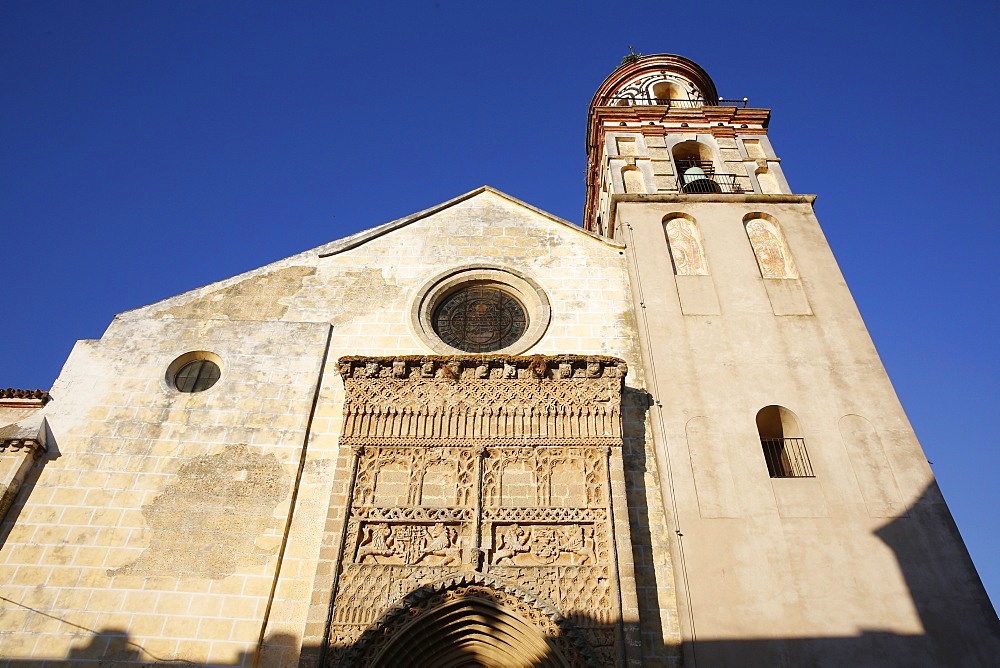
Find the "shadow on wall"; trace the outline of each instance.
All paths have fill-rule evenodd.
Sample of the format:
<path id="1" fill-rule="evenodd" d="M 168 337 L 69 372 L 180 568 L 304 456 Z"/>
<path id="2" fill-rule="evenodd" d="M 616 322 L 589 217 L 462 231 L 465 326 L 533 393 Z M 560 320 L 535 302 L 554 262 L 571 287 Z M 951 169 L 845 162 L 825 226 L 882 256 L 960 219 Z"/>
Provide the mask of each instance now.
<path id="1" fill-rule="evenodd" d="M 700 666 L 945 666 L 994 666 L 1000 653 L 1000 623 L 964 549 L 954 524 L 936 486 L 931 485 L 909 510 L 908 516 L 888 522 L 876 534 L 894 551 L 925 633 L 905 635 L 872 629 L 848 636 L 779 638 L 701 639 L 691 645 L 688 652 Z M 391 630 L 396 637 L 372 654 L 370 634 L 355 647 L 333 648 L 326 660 L 355 657 L 378 658 L 391 652 L 393 666 L 507 666 L 513 661 L 535 666 L 607 665 L 607 656 L 600 658 L 578 641 L 596 629 L 601 631 L 602 622 L 581 617 L 557 620 L 548 636 L 525 622 L 525 611 L 514 609 L 498 598 L 452 589 L 433 592 L 438 598 L 411 615 L 403 614 Z M 165 665 L 254 666 L 254 652 L 243 652 L 231 663 L 211 664 L 158 657 L 122 629 L 89 630 L 78 626 L 79 641 L 64 658 L 0 661 L 0 665 L 12 668 L 65 665 L 82 666 Z M 259 666 L 288 666 L 298 653 L 297 638 L 286 635 L 268 636 L 260 653 Z M 679 665 L 680 659 L 675 647 L 650 647 L 648 634 L 642 665 Z M 305 646 L 299 666 L 319 666 L 321 647 Z M 948 527 L 953 539 L 943 541 L 923 527 Z M 644 490 L 630 490 L 630 506 L 642 505 Z M 636 536 L 636 546 L 646 545 L 650 540 L 648 529 Z M 642 465 L 642 457 L 632 452 L 636 459 L 625 467 Z M 44 637 L 39 639 L 38 651 L 44 653 Z M 448 590 L 459 594 L 448 599 Z"/>
<path id="2" fill-rule="evenodd" d="M 43 470 L 48 462 L 58 459 L 60 454 L 55 444 L 55 440 L 46 421 L 45 428 L 48 433 L 48 449 L 33 464 L 28 470 L 12 503 L 6 514 L 0 518 L 3 522 L 0 526 L 0 550 L 4 546 L 11 531 L 25 506 L 28 497 L 35 486 Z"/>
<path id="3" fill-rule="evenodd" d="M 653 401 L 652 397 L 647 391 L 624 387 L 622 401 L 623 423 L 623 465 L 626 482 L 626 501 L 628 508 L 637 598 L 639 603 L 640 629 L 645 654 L 653 654 L 643 658 L 658 665 L 680 665 L 681 653 L 679 645 L 663 645 L 663 630 L 658 608 L 658 594 L 656 566 L 654 562 L 654 538 L 650 527 L 662 525 L 663 517 L 650 517 L 649 510 L 660 502 L 656 489 L 647 489 L 646 474 L 656 468 L 647 458 L 646 414 Z M 663 554 L 670 550 L 667 536 L 658 536 Z"/>

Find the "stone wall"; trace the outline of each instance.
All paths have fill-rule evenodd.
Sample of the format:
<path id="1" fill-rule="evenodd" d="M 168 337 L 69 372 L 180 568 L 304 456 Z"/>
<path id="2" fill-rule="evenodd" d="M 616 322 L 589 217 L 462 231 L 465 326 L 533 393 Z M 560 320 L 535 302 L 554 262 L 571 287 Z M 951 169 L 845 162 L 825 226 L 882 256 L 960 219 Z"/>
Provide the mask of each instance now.
<path id="1" fill-rule="evenodd" d="M 332 361 L 344 355 L 425 355 L 432 352 L 412 328 L 414 301 L 432 278 L 459 266 L 518 271 L 545 290 L 552 316 L 539 342 L 523 353 L 612 355 L 641 370 L 629 298 L 623 249 L 486 188 L 446 205 L 117 317 L 100 340 L 79 342 L 54 387 L 46 413 L 54 439 L 49 454 L 35 466 L 3 526 L 4 545 L 0 553 L 0 654 L 11 658 L 98 655 L 109 646 L 131 661 L 182 660 L 231 664 L 252 663 L 260 637 L 263 661 L 293 664 L 302 646 L 317 647 L 323 640 L 307 623 L 330 605 L 314 588 L 319 566 L 333 558 L 324 542 L 329 507 L 346 503 L 346 491 L 333 481 L 345 457 L 338 442 L 343 420 L 344 385 Z M 644 527 L 634 548 L 641 609 L 623 611 L 641 619 L 651 653 L 677 644 L 676 628 L 659 618 L 673 614 L 670 556 L 660 542 L 666 530 L 654 468 L 642 410 L 636 410 L 626 437 L 625 477 L 644 488 L 628 492 L 629 515 Z M 167 370 L 183 355 L 200 351 L 214 356 L 222 370 L 217 384 L 202 393 L 178 393 Z M 641 392 L 641 372 L 626 383 L 625 394 Z"/>

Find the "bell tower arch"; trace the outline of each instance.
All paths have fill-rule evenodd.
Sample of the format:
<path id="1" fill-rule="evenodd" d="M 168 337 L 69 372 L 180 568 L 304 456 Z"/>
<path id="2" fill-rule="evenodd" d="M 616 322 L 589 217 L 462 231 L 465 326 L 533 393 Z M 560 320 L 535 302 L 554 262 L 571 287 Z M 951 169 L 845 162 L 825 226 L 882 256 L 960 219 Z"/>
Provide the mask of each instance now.
<path id="1" fill-rule="evenodd" d="M 621 238 L 617 223 L 617 195 L 720 194 L 791 194 L 779 163 L 766 137 L 770 110 L 750 108 L 747 99 L 721 99 L 710 76 L 694 62 L 677 55 L 661 54 L 641 57 L 616 69 L 602 84 L 592 100 L 588 114 L 587 141 L 588 162 L 584 228 L 612 238 Z"/>

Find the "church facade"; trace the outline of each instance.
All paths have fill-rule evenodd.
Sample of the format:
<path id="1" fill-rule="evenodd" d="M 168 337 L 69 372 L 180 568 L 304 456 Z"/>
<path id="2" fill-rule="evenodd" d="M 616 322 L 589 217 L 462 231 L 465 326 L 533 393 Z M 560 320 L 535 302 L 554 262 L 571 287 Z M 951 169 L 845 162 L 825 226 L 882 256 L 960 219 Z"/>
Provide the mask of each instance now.
<path id="1" fill-rule="evenodd" d="M 79 341 L 50 392 L 0 391 L 0 512 L 0 654 L 10 667 L 53 663 L 353 666 L 678 665 L 990 665 L 1000 653 L 1000 625 L 815 217 L 812 195 L 792 194 L 767 135 L 770 111 L 719 98 L 708 73 L 682 56 L 642 56 L 616 69 L 600 87 L 589 110 L 587 190 L 583 226 L 573 225 L 490 187 L 243 274 L 116 317 L 100 340 Z"/>

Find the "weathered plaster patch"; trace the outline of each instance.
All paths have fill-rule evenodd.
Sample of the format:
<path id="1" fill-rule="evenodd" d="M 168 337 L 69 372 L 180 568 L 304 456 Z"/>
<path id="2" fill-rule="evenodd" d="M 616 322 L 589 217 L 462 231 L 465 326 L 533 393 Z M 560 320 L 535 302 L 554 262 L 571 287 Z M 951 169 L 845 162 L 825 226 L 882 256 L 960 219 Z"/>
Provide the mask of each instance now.
<path id="1" fill-rule="evenodd" d="M 183 577 L 205 577 L 217 579 L 232 575 L 240 564 L 261 563 L 274 552 L 276 548 L 261 549 L 260 545 L 271 545 L 266 541 L 257 541 L 261 534 L 270 533 L 278 521 L 273 516 L 274 509 L 289 493 L 291 479 L 273 454 L 257 455 L 246 445 L 227 446 L 221 453 L 195 458 L 182 466 L 176 477 L 152 503 L 143 506 L 142 512 L 151 536 L 149 547 L 131 564 L 107 571 L 109 576 L 129 574 Z"/>
<path id="2" fill-rule="evenodd" d="M 328 459 L 322 459 L 306 462 L 303 472 L 303 478 L 306 483 L 311 484 L 316 484 L 321 483 L 330 478 L 332 474 L 335 461 Z"/>
<path id="3" fill-rule="evenodd" d="M 287 298 L 295 295 L 301 287 L 304 279 L 315 274 L 315 267 L 293 266 L 250 278 L 212 292 L 190 302 L 157 312 L 155 317 L 171 316 L 184 318 L 246 320 L 281 319 L 288 309 Z"/>
<path id="4" fill-rule="evenodd" d="M 342 297 L 332 306 L 336 309 L 331 316 L 330 321 L 332 325 L 342 324 L 360 315 L 366 315 L 391 303 L 398 295 L 400 291 L 395 283 L 387 281 L 381 268 L 364 268 L 345 271 Z"/>

